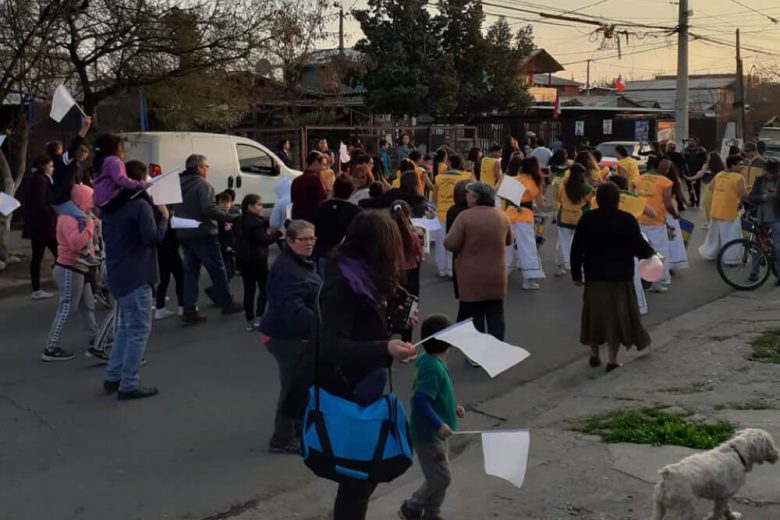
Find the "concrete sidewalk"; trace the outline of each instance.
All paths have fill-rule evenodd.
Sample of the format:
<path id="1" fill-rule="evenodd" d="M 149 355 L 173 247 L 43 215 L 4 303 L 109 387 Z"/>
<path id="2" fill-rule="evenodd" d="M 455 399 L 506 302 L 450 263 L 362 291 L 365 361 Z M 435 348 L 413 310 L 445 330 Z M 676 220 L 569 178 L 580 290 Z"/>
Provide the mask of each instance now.
<path id="1" fill-rule="evenodd" d="M 661 405 L 689 409 L 702 419 L 726 419 L 742 427 L 764 427 L 780 444 L 780 396 L 776 395 L 780 366 L 749 361 L 749 341 L 757 332 L 775 325 L 780 314 L 780 292 L 767 286 L 753 293 L 737 293 L 697 309 L 653 329 L 653 352 L 623 354 L 624 366 L 609 374 L 587 367 L 587 349 L 572 342 L 572 349 L 582 349 L 582 360 L 495 399 L 477 405 L 462 423 L 460 429 L 525 427 L 531 430 L 531 456 L 524 486 L 521 490 L 502 480 L 485 475 L 479 439 L 453 443 L 453 481 L 442 513 L 448 520 L 485 519 L 534 519 L 635 520 L 651 518 L 652 490 L 658 469 L 694 452 L 689 448 L 603 443 L 597 438 L 569 431 L 573 420 L 610 410 Z M 278 518 L 328 519 L 336 486 L 321 480 L 296 491 L 248 505 L 243 511 L 220 517 L 247 520 Z M 780 519 L 780 467 L 760 465 L 750 473 L 733 506 L 751 520 Z M 397 518 L 397 509 L 422 480 L 418 465 L 391 485 L 380 486 L 370 506 L 369 520 Z M 711 505 L 702 501 L 700 509 L 702 519 Z"/>
<path id="2" fill-rule="evenodd" d="M 22 230 L 12 230 L 10 235 L 9 248 L 9 254 L 20 258 L 21 262 L 8 265 L 0 274 L 0 298 L 27 293 L 31 292 L 30 279 L 30 267 L 31 248 L 30 241 L 21 238 Z M 41 285 L 43 289 L 50 290 L 57 289 L 52 277 L 52 268 L 54 260 L 50 252 L 46 250 L 41 270 Z"/>

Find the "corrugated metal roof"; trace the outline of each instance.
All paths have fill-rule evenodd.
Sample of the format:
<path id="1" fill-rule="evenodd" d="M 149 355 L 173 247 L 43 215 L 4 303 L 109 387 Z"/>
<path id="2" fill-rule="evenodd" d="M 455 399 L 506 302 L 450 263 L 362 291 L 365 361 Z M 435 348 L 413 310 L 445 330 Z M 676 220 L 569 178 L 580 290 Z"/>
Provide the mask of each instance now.
<path id="1" fill-rule="evenodd" d="M 533 79 L 534 85 L 541 86 L 581 86 L 582 83 L 572 80 L 553 75 L 550 79 L 547 74 L 534 74 Z"/>
<path id="2" fill-rule="evenodd" d="M 676 94 L 676 90 L 633 90 L 629 92 L 626 88 L 629 98 L 641 104 L 648 102 L 654 101 L 658 103 L 662 109 L 673 110 L 675 106 Z M 691 90 L 689 93 L 689 102 L 690 110 L 695 111 L 703 111 L 711 109 L 717 102 L 715 90 Z"/>
<path id="3" fill-rule="evenodd" d="M 676 79 L 663 79 L 661 80 L 649 80 L 629 81 L 626 85 L 626 91 L 645 90 L 676 90 Z M 733 78 L 693 78 L 689 79 L 689 90 L 712 89 L 717 89 L 726 88 L 732 85 L 736 80 Z"/>

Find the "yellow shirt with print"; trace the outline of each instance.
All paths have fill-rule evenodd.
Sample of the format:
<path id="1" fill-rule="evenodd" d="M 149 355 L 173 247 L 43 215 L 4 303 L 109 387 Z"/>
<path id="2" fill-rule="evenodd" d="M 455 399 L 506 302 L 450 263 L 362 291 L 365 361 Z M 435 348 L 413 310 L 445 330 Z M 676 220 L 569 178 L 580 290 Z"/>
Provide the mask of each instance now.
<path id="1" fill-rule="evenodd" d="M 639 220 L 644 214 L 645 209 L 647 205 L 647 201 L 643 198 L 631 192 L 621 190 L 620 194 L 619 209 L 632 215 L 635 219 Z M 597 209 L 598 205 L 595 196 L 591 200 L 591 209 Z"/>
<path id="2" fill-rule="evenodd" d="M 500 158 L 488 157 L 482 159 L 480 174 L 480 182 L 484 183 L 494 188 L 495 188 L 498 180 L 495 174 L 495 167 L 496 163 L 500 163 Z"/>
<path id="3" fill-rule="evenodd" d="M 327 192 L 332 192 L 335 181 L 335 172 L 331 168 L 327 168 L 320 171 L 321 179 L 324 187 Z"/>
<path id="4" fill-rule="evenodd" d="M 442 223 L 446 222 L 447 211 L 454 205 L 454 189 L 456 184 L 462 180 L 472 180 L 470 172 L 451 170 L 440 174 L 436 178 L 435 183 L 437 198 L 435 202 L 438 220 Z"/>
<path id="5" fill-rule="evenodd" d="M 640 176 L 637 181 L 637 195 L 642 196 L 653 209 L 655 213 L 655 217 L 649 217 L 643 214 L 639 220 L 640 225 L 649 226 L 661 226 L 665 225 L 665 217 L 668 212 L 664 202 L 664 191 L 673 185 L 672 181 L 663 175 L 652 173 L 647 173 Z"/>
<path id="6" fill-rule="evenodd" d="M 617 173 L 627 179 L 629 187 L 635 186 L 637 181 L 640 176 L 638 162 L 634 159 L 630 157 L 626 157 L 617 161 Z"/>
<path id="7" fill-rule="evenodd" d="M 722 171 L 715 176 L 711 186 L 713 193 L 710 214 L 711 218 L 723 221 L 733 221 L 738 218 L 738 211 L 740 199 L 739 194 L 739 186 L 742 181 L 743 177 L 740 173 L 726 171 Z"/>
<path id="8" fill-rule="evenodd" d="M 534 223 L 534 215 L 532 210 L 526 207 L 517 208 L 514 204 L 504 201 L 505 213 L 512 224 L 521 223 Z M 525 174 L 521 174 L 514 178 L 523 184 L 525 189 L 521 199 L 521 203 L 531 203 L 540 195 L 540 190 L 531 176 Z"/>

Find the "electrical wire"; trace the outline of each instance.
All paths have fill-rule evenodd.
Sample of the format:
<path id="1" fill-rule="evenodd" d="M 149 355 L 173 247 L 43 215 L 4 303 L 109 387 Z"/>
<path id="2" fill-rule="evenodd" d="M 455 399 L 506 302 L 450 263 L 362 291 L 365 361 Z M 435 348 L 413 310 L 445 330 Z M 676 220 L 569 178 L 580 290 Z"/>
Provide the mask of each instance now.
<path id="1" fill-rule="evenodd" d="M 780 20 L 769 15 L 745 4 L 738 0 L 731 0 L 731 2 L 736 4 L 757 14 L 764 16 L 768 19 L 775 24 L 780 23 Z"/>

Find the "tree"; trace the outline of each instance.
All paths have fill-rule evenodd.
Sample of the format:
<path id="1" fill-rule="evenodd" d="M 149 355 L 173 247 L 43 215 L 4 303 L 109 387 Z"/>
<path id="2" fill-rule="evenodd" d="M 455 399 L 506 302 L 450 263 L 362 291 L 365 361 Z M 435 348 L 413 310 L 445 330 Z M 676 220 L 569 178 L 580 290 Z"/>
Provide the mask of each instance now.
<path id="1" fill-rule="evenodd" d="M 519 66 L 534 48 L 532 32 L 532 27 L 529 25 L 522 28 L 513 36 L 511 29 L 505 18 L 501 17 L 487 31 L 486 39 L 488 46 L 486 64 L 489 103 L 495 110 L 512 113 L 530 105 L 531 98 L 526 89 L 519 80 Z"/>
<path id="2" fill-rule="evenodd" d="M 442 46 L 443 21 L 441 17 L 433 19 L 426 9 L 424 0 L 369 0 L 367 9 L 354 11 L 354 16 L 359 22 L 365 37 L 357 43 L 356 49 L 364 53 L 368 62 L 366 72 L 362 80 L 367 90 L 366 103 L 370 109 L 376 112 L 400 115 L 415 114 L 448 115 L 457 107 L 458 83 L 452 57 L 445 52 Z"/>

